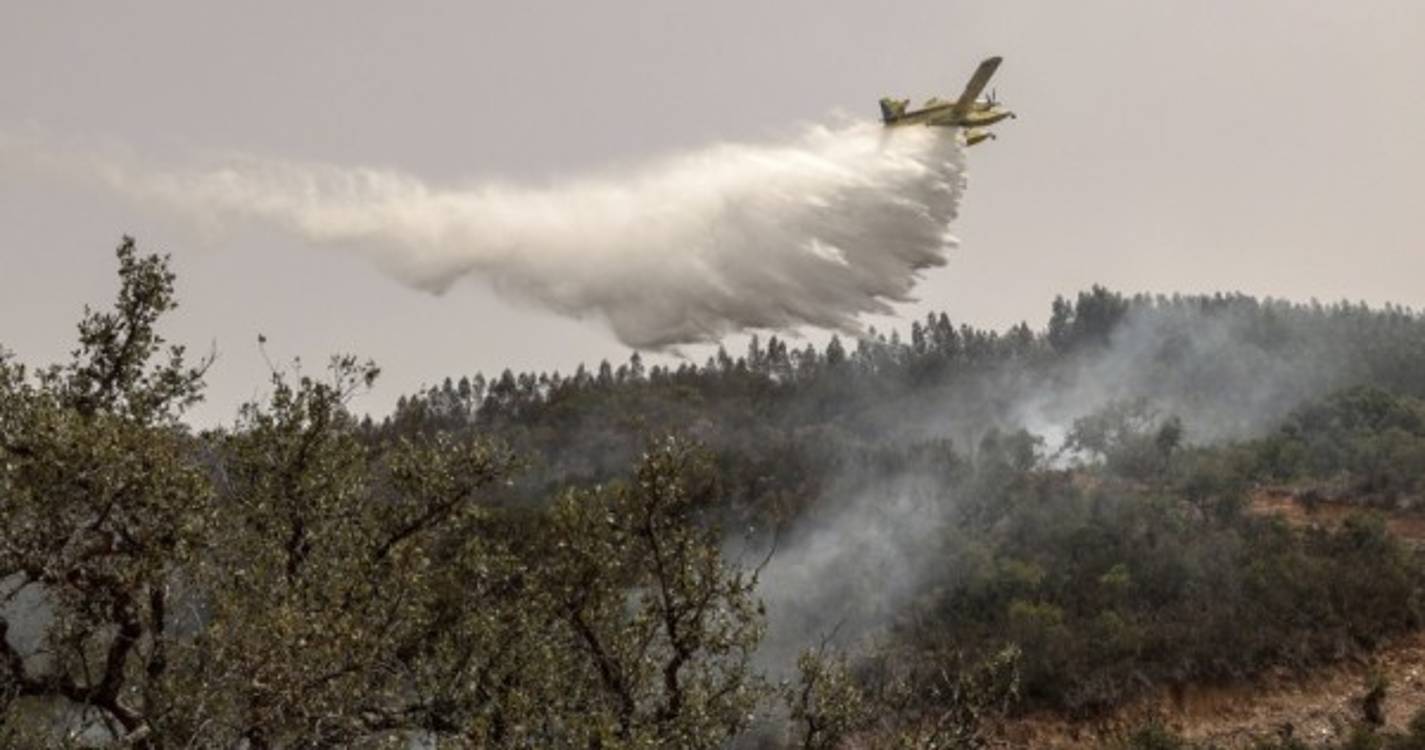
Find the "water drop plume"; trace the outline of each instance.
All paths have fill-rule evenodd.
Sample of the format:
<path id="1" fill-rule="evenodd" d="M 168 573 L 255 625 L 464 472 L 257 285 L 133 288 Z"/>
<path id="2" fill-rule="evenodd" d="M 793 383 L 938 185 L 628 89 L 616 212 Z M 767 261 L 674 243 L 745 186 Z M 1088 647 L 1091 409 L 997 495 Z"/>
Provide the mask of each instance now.
<path id="1" fill-rule="evenodd" d="M 395 170 L 328 165 L 246 156 L 211 160 L 203 166 L 158 167 L 134 158 L 93 158 L 80 171 L 133 198 L 217 223 L 257 222 L 278 227 L 307 241 L 361 252 L 386 273 L 411 286 L 440 293 L 466 276 L 485 280 L 503 293 L 576 317 L 599 316 L 629 346 L 648 349 L 715 340 L 734 331 L 812 326 L 855 332 L 862 314 L 890 312 L 892 302 L 907 300 L 922 270 L 942 264 L 955 239 L 948 233 L 964 187 L 962 146 L 953 132 L 928 128 L 885 129 L 875 123 L 812 127 L 781 144 L 718 144 L 592 177 L 564 179 L 539 188 L 493 181 L 443 187 Z"/>

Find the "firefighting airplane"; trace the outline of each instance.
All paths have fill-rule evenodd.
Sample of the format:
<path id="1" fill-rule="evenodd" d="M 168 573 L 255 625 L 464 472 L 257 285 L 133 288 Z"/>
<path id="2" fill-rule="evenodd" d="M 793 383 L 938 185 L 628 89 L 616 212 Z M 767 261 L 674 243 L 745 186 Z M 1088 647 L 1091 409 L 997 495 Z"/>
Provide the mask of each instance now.
<path id="1" fill-rule="evenodd" d="M 971 146 L 997 136 L 986 127 L 1016 115 L 997 102 L 992 92 L 985 100 L 978 98 L 1002 61 L 1001 57 L 995 56 L 984 60 L 975 71 L 959 98 L 953 102 L 931 97 L 920 110 L 906 111 L 911 100 L 886 97 L 880 100 L 883 123 L 888 127 L 915 125 L 964 128 L 966 144 Z"/>

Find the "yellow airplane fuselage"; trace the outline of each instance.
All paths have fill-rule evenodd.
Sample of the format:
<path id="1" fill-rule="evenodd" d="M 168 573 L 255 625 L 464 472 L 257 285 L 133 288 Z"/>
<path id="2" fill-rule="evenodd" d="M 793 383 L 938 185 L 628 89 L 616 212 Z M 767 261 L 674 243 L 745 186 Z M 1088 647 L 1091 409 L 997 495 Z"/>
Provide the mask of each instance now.
<path id="1" fill-rule="evenodd" d="M 982 127 L 991 125 L 1015 116 L 1014 113 L 996 104 L 978 103 L 973 110 L 960 114 L 956 114 L 954 103 L 942 104 L 906 113 L 886 123 L 889 126 L 913 125 L 917 124 L 936 127 Z"/>

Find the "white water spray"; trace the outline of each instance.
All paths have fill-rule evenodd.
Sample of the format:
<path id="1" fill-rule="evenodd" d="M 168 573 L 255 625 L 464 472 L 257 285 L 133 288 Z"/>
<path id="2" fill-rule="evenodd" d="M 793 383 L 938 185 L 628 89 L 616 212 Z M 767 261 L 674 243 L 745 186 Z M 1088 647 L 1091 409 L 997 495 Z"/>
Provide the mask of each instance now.
<path id="1" fill-rule="evenodd" d="M 544 190 L 491 183 L 446 188 L 394 171 L 243 157 L 209 168 L 160 169 L 130 160 L 49 156 L 137 200 L 219 223 L 257 220 L 291 232 L 310 242 L 353 249 L 402 282 L 439 293 L 464 276 L 482 277 L 500 291 L 574 317 L 601 316 L 624 344 L 645 349 L 712 340 L 744 329 L 783 329 L 806 325 L 856 332 L 861 314 L 890 312 L 889 303 L 906 300 L 922 269 L 943 264 L 954 239 L 947 233 L 963 190 L 963 149 L 951 131 L 928 128 L 883 129 L 879 124 L 861 123 L 836 128 L 816 127 L 781 145 L 717 145 L 597 179 L 574 179 Z"/>

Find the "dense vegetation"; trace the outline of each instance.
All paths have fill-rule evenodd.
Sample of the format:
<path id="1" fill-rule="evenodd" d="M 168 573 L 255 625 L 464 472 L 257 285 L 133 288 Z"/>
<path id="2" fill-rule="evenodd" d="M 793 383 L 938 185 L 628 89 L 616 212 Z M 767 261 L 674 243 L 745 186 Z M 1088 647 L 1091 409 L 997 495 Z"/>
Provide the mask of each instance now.
<path id="1" fill-rule="evenodd" d="M 646 367 L 638 356 L 588 372 L 459 377 L 407 398 L 383 421 L 352 415 L 347 400 L 379 376 L 374 365 L 338 356 L 325 378 L 275 371 L 267 398 L 244 406 L 232 428 L 194 434 L 181 416 L 201 396 L 204 368 L 158 336 L 160 318 L 177 304 L 167 262 L 120 247 L 120 293 L 113 311 L 85 313 L 72 361 L 34 371 L 0 354 L 0 736 L 11 744 L 120 739 L 135 747 L 399 747 L 418 737 L 468 747 L 837 747 L 851 738 L 909 747 L 980 747 L 988 715 L 1042 706 L 1081 715 L 1105 710 L 1154 685 L 1248 678 L 1268 668 L 1304 669 L 1362 652 L 1425 623 L 1425 564 L 1372 513 L 1418 509 L 1425 478 L 1425 319 L 1407 310 L 1263 301 L 1242 296 L 1126 298 L 1099 288 L 1055 303 L 1046 329 L 975 330 L 935 314 L 899 335 L 795 348 L 776 337 L 698 366 Z M 1249 510 L 1251 492 L 1265 484 L 1360 503 L 1363 513 L 1340 526 L 1300 530 Z"/>
<path id="2" fill-rule="evenodd" d="M 720 353 L 704 365 L 645 369 L 636 355 L 625 365 L 586 372 L 463 377 L 405 400 L 378 433 L 450 430 L 499 435 L 538 460 L 527 483 L 600 480 L 626 461 L 646 435 L 680 429 L 694 434 L 716 454 L 731 527 L 785 528 L 781 551 L 794 553 L 801 529 L 821 527 L 841 496 L 911 510 L 936 532 L 874 534 L 877 543 L 913 547 L 915 589 L 889 613 L 859 612 L 856 605 L 887 584 L 873 566 L 837 566 L 837 596 L 770 596 L 773 614 L 794 621 L 800 637 L 868 617 L 882 624 L 882 646 L 934 671 L 944 654 L 987 653 L 1007 642 L 1022 648 L 1023 701 L 1083 713 L 1106 708 L 1150 686 L 1182 681 L 1238 679 L 1272 667 L 1304 668 L 1343 657 L 1422 624 L 1421 563 L 1416 554 L 1386 533 L 1380 519 L 1363 515 L 1339 529 L 1298 533 L 1277 520 L 1245 513 L 1249 491 L 1263 485 L 1290 486 L 1307 498 L 1329 496 L 1384 509 L 1407 510 L 1420 505 L 1425 462 L 1425 320 L 1406 310 L 1262 301 L 1243 296 L 1126 298 L 1097 287 L 1072 301 L 1057 300 L 1044 332 L 1019 325 L 1002 334 L 953 325 L 941 314 L 913 324 L 908 340 L 872 335 L 848 352 L 836 337 L 821 351 L 753 339 L 743 358 Z M 1029 429 L 1057 419 L 1068 424 L 1056 445 Z M 863 531 L 854 522 L 841 531 L 853 545 Z"/>
<path id="3" fill-rule="evenodd" d="M 1425 401 L 1416 398 L 1396 396 L 1377 388 L 1362 386 L 1331 394 L 1328 398 L 1313 402 L 1292 413 L 1278 432 L 1256 445 L 1259 473 L 1283 482 L 1309 482 L 1316 494 L 1328 493 L 1387 509 L 1407 509 L 1418 507 L 1425 492 L 1425 473 L 1418 468 L 1425 465 Z"/>

